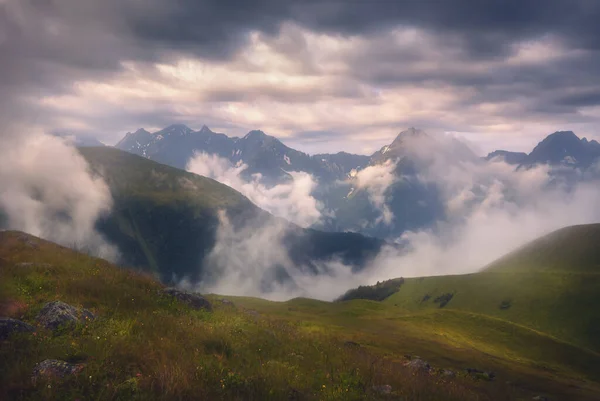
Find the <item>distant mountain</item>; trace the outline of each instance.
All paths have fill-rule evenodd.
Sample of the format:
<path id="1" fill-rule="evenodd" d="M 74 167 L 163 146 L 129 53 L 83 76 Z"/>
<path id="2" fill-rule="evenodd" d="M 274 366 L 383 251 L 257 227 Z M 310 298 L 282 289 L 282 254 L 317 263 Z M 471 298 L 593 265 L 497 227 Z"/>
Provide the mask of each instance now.
<path id="1" fill-rule="evenodd" d="M 319 155 L 311 156 L 288 147 L 276 138 L 258 130 L 251 131 L 242 138 L 229 137 L 224 134 L 214 132 L 205 126 L 197 132 L 184 125 L 176 124 L 154 133 L 141 129 L 133 133 L 128 133 L 115 147 L 183 170 L 191 158 L 199 151 L 229 159 L 233 164 L 242 162 L 248 165 L 245 175 L 260 173 L 267 182 L 278 182 L 289 179 L 288 171 L 303 171 L 325 181 L 346 178 L 350 171 L 364 167 L 369 160 L 368 156 L 353 155 L 341 152 L 334 155 Z"/>
<path id="2" fill-rule="evenodd" d="M 380 240 L 353 233 L 333 233 L 304 229 L 275 217 L 260 209 L 238 192 L 214 180 L 187 172 L 109 147 L 99 148 L 81 148 L 80 152 L 88 162 L 93 172 L 102 176 L 110 187 L 114 203 L 111 214 L 98 222 L 97 226 L 107 239 L 118 246 L 125 265 L 138 266 L 156 273 L 165 281 L 187 276 L 194 280 L 206 279 L 205 259 L 215 244 L 219 221 L 218 216 L 219 210 L 225 211 L 236 230 L 251 224 L 259 228 L 268 225 L 282 224 L 284 229 L 281 236 L 290 260 L 297 269 L 307 269 L 313 274 L 323 273 L 321 263 L 333 259 L 343 261 L 350 269 L 359 270 L 379 251 L 384 242 Z M 273 265 L 271 270 L 280 272 L 264 278 L 267 286 L 271 281 L 285 277 L 288 266 Z M 174 135 L 189 135 L 180 131 L 172 130 L 164 133 Z"/>
<path id="3" fill-rule="evenodd" d="M 502 150 L 498 150 L 489 154 L 485 159 L 490 160 L 500 157 L 504 159 L 507 163 L 527 167 L 542 164 L 583 169 L 587 169 L 600 160 L 600 143 L 594 140 L 589 141 L 585 138 L 579 138 L 576 134 L 571 131 L 559 131 L 549 135 L 543 140 L 528 154 L 521 152 L 513 152 Z"/>
<path id="4" fill-rule="evenodd" d="M 588 167 L 600 157 L 600 145 L 596 140 L 589 141 L 585 138 L 581 139 L 571 131 L 559 131 L 548 136 L 536 146 L 528 156 L 525 162 L 527 164 L 541 164 L 560 165 L 575 166 L 584 168 Z"/>
<path id="5" fill-rule="evenodd" d="M 335 229 L 355 231 L 383 238 L 396 238 L 405 231 L 428 227 L 445 216 L 445 206 L 438 187 L 422 179 L 422 174 L 433 168 L 443 168 L 452 164 L 468 161 L 475 163 L 481 163 L 480 159 L 463 143 L 453 138 L 445 137 L 441 138 L 430 135 L 423 131 L 415 128 L 411 128 L 400 133 L 391 144 L 383 147 L 371 157 L 368 166 L 383 171 L 389 163 L 393 164 L 393 181 L 383 192 L 377 195 L 384 200 L 389 212 L 393 215 L 393 222 L 382 220 L 382 209 L 374 206 L 369 188 L 361 188 L 356 177 L 351 180 L 345 201 L 340 203 L 336 211 Z"/>
<path id="6" fill-rule="evenodd" d="M 508 164 L 515 165 L 519 165 L 525 162 L 528 156 L 527 153 L 521 152 L 514 152 L 503 150 L 497 150 L 490 153 L 484 158 L 486 161 L 495 160 L 502 160 Z"/>

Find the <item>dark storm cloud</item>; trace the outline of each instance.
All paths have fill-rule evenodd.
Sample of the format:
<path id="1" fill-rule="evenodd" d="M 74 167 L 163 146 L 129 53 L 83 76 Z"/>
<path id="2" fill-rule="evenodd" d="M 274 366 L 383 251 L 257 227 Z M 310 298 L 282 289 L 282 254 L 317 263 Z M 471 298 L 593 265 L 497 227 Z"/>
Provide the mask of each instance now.
<path id="1" fill-rule="evenodd" d="M 123 62 L 133 61 L 139 65 L 175 61 L 183 54 L 224 63 L 232 59 L 249 43 L 249 32 L 256 32 L 278 52 L 297 57 L 303 74 L 318 75 L 320 70 L 312 63 L 308 46 L 301 33 L 294 30 L 282 33 L 289 22 L 314 32 L 366 39 L 366 45 L 344 58 L 349 66 L 337 84 L 301 93 L 281 87 L 257 87 L 247 92 L 226 88 L 205 92 L 206 100 L 214 102 L 246 102 L 260 95 L 279 102 L 304 102 L 332 97 L 360 100 L 366 96 L 360 84 L 386 89 L 408 84 L 421 87 L 468 88 L 474 91 L 455 107 L 466 107 L 488 102 L 508 102 L 527 99 L 520 108 L 502 106 L 507 118 L 530 112 L 534 114 L 554 113 L 576 118 L 578 108 L 599 104 L 600 98 L 589 90 L 590 82 L 598 82 L 600 61 L 596 51 L 600 45 L 600 2 L 592 0 L 405 0 L 399 1 L 377 0 L 204 0 L 147 0 L 0 0 L 0 89 L 3 95 L 0 101 L 0 120 L 22 120 L 34 118 L 42 125 L 52 120 L 52 111 L 31 103 L 31 99 L 73 91 L 73 82 L 89 78 L 99 82 L 123 71 Z M 564 48 L 583 51 L 544 65 L 517 65 L 503 62 L 514 52 L 514 45 L 523 41 L 539 39 L 548 34 Z M 114 124 L 100 123 L 103 128 L 126 125 L 165 125 L 175 120 L 188 122 L 201 117 L 223 127 L 227 122 L 207 115 L 190 117 L 182 114 L 166 100 L 162 110 L 115 114 Z M 397 27 L 414 27 L 428 35 L 430 42 L 401 47 L 391 40 L 390 30 Z M 432 122 L 420 116 L 429 127 L 458 128 Z M 466 68 L 469 64 L 492 63 L 488 68 Z M 87 116 L 91 126 L 106 116 Z M 145 122 L 135 123 L 136 118 L 147 118 Z M 423 67 L 419 62 L 428 62 L 429 68 Z"/>
<path id="2" fill-rule="evenodd" d="M 138 16 L 133 8 L 127 16 L 137 37 L 171 47 L 182 47 L 217 56 L 228 54 L 244 43 L 244 34 L 249 30 L 255 30 L 270 34 L 278 33 L 282 21 L 292 21 L 316 31 L 349 35 L 361 35 L 384 31 L 398 25 L 420 27 L 442 35 L 456 35 L 474 55 L 497 57 L 503 54 L 509 44 L 515 41 L 552 32 L 557 33 L 576 46 L 596 48 L 600 45 L 600 29 L 596 22 L 600 16 L 600 3 L 593 0 L 458 0 L 454 1 L 436 0 L 404 0 L 400 1 L 378 0 L 297 0 L 212 0 L 208 1 L 181 0 L 154 7 L 154 13 Z"/>

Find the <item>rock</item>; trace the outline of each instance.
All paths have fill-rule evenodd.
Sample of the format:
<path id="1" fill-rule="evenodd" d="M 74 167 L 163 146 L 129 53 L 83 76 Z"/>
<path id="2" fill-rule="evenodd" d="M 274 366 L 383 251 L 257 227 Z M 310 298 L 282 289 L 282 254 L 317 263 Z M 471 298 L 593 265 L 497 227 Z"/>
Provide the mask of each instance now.
<path id="1" fill-rule="evenodd" d="M 454 371 L 446 369 L 444 369 L 443 371 L 442 369 L 441 375 L 447 377 L 452 377 L 452 378 L 456 377 L 456 373 Z"/>
<path id="2" fill-rule="evenodd" d="M 220 301 L 223 305 L 230 306 L 234 306 L 233 302 L 229 300 L 225 299 L 221 299 Z"/>
<path id="3" fill-rule="evenodd" d="M 28 324 L 18 320 L 4 317 L 0 318 L 0 340 L 4 340 L 10 337 L 14 333 L 34 332 L 35 328 Z"/>
<path id="4" fill-rule="evenodd" d="M 474 368 L 465 368 L 466 372 L 473 377 L 476 378 L 487 380 L 493 380 L 496 376 L 494 372 L 487 372 Z"/>
<path id="5" fill-rule="evenodd" d="M 390 394 L 392 391 L 392 387 L 389 385 L 381 385 L 379 386 L 373 386 L 372 388 L 374 392 L 381 394 Z"/>
<path id="6" fill-rule="evenodd" d="M 205 310 L 210 312 L 212 311 L 212 307 L 211 303 L 199 294 L 195 293 L 191 293 L 179 290 L 173 287 L 162 290 L 167 294 L 174 297 L 180 301 L 187 304 L 194 309 L 199 310 Z"/>
<path id="7" fill-rule="evenodd" d="M 532 400 L 537 401 L 548 401 L 550 400 L 546 397 L 538 395 L 538 396 L 533 397 Z"/>
<path id="8" fill-rule="evenodd" d="M 63 378 L 68 375 L 79 373 L 86 366 L 82 364 L 71 364 L 64 361 L 47 359 L 42 362 L 37 364 L 33 369 L 32 380 L 34 385 L 39 378 L 50 379 Z"/>
<path id="9" fill-rule="evenodd" d="M 409 368 L 421 371 L 425 371 L 427 372 L 431 370 L 431 366 L 425 361 L 419 358 L 415 358 L 411 360 L 412 361 L 406 363 L 405 366 L 409 367 Z"/>
<path id="10" fill-rule="evenodd" d="M 256 317 L 259 317 L 260 315 L 257 311 L 253 310 L 246 310 L 245 312 L 249 315 Z"/>
<path id="11" fill-rule="evenodd" d="M 46 304 L 39 313 L 37 317 L 37 322 L 44 327 L 51 330 L 55 330 L 62 326 L 71 326 L 77 323 L 95 319 L 95 315 L 85 309 L 77 308 L 60 301 L 54 301 Z"/>

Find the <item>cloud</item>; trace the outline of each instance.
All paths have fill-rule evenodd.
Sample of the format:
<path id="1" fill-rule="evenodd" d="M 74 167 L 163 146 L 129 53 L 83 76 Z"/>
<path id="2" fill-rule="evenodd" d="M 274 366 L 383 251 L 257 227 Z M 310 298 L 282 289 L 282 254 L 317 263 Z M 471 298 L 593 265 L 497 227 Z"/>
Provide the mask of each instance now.
<path id="1" fill-rule="evenodd" d="M 311 175 L 304 172 L 288 172 L 291 178 L 287 183 L 268 186 L 262 183 L 260 174 L 255 174 L 248 180 L 241 175 L 249 167 L 241 162 L 234 166 L 228 160 L 215 155 L 210 155 L 203 152 L 197 154 L 188 162 L 186 169 L 191 172 L 214 179 L 237 190 L 258 206 L 276 216 L 284 218 L 303 227 L 308 227 L 319 223 L 324 216 L 328 214 L 320 203 L 311 195 L 316 188 L 317 183 Z"/>
<path id="2" fill-rule="evenodd" d="M 118 255 L 116 249 L 105 241 L 95 230 L 96 219 L 109 211 L 112 204 L 110 192 L 103 181 L 90 175 L 85 161 L 74 148 L 59 138 L 45 134 L 53 128 L 47 125 L 48 115 L 40 103 L 42 96 L 69 91 L 71 82 L 84 76 L 83 70 L 96 70 L 96 77 L 100 78 L 103 68 L 112 68 L 118 64 L 118 60 L 107 57 L 104 39 L 107 35 L 92 21 L 76 20 L 76 14 L 87 7 L 83 4 L 65 11 L 71 14 L 76 25 L 64 25 L 60 15 L 55 13 L 58 3 L 7 0 L 0 3 L 0 72 L 0 161 L 0 209 L 5 227 L 25 231 L 43 238 L 114 260 Z M 96 52 L 86 50 L 97 45 Z"/>
<path id="3" fill-rule="evenodd" d="M 196 284 L 183 279 L 178 285 L 199 291 L 227 295 L 254 296 L 279 301 L 297 297 L 308 297 L 331 300 L 333 296 L 344 292 L 351 286 L 358 285 L 363 278 L 359 275 L 352 275 L 352 268 L 334 259 L 326 262 L 313 262 L 310 267 L 296 264 L 291 260 L 285 238 L 290 229 L 289 223 L 281 220 L 258 220 L 247 222 L 242 228 L 234 227 L 225 213 L 221 212 L 219 216 L 220 222 L 214 247 L 204 261 L 203 280 Z"/>
<path id="4" fill-rule="evenodd" d="M 304 2 L 290 0 L 220 1 L 88 1 L 62 0 L 52 2 L 5 0 L 0 6 L 1 92 L 14 91 L 37 117 L 26 122 L 29 127 L 98 135 L 103 142 L 115 143 L 123 133 L 143 126 L 159 128 L 177 121 L 200 127 L 203 123 L 235 136 L 257 127 L 283 138 L 301 138 L 305 131 L 320 131 L 340 135 L 337 141 L 322 145 L 315 152 L 344 150 L 365 153 L 365 138 L 369 138 L 369 148 L 380 148 L 403 126 L 419 126 L 433 132 L 458 131 L 482 143 L 485 153 L 499 147 L 527 150 L 543 135 L 558 129 L 572 129 L 586 136 L 596 136 L 595 126 L 600 116 L 597 92 L 600 35 L 595 21 L 600 9 L 594 2 L 553 0 L 494 1 L 483 6 L 469 0 L 454 2 L 451 6 L 427 1 L 379 2 L 367 5 L 357 2 L 348 4 L 335 0 Z"/>
<path id="5" fill-rule="evenodd" d="M 409 245 L 409 251 L 401 254 L 391 249 L 383 251 L 369 269 L 368 283 L 395 277 L 409 277 L 471 273 L 477 271 L 498 258 L 526 243 L 552 231 L 566 226 L 596 222 L 600 222 L 600 214 L 594 206 L 600 199 L 600 191 L 592 185 L 583 185 L 571 194 L 562 194 L 551 192 L 522 206 L 518 206 L 512 203 L 499 203 L 492 207 L 488 204 L 477 207 L 458 224 L 447 226 L 441 224 L 436 230 L 406 233 L 401 240 Z"/>
<path id="6" fill-rule="evenodd" d="M 61 139 L 48 135 L 35 135 L 21 138 L 16 141 L 7 141 L 9 151 L 0 153 L 2 157 L 2 164 L 0 168 L 0 208 L 6 215 L 8 228 L 19 230 L 53 241 L 66 246 L 90 252 L 95 255 L 112 260 L 117 260 L 118 250 L 106 241 L 95 229 L 96 220 L 110 211 L 112 204 L 112 199 L 109 189 L 102 179 L 90 176 L 85 161 L 74 148 Z"/>
<path id="7" fill-rule="evenodd" d="M 388 204 L 388 199 L 386 195 L 387 190 L 399 179 L 395 173 L 396 163 L 388 159 L 385 163 L 369 166 L 357 172 L 351 181 L 356 187 L 351 191 L 358 190 L 365 190 L 368 194 L 369 199 L 373 206 L 381 212 L 381 216 L 375 221 L 370 224 L 376 225 L 382 222 L 386 225 L 392 224 L 394 216 Z"/>
<path id="8" fill-rule="evenodd" d="M 200 290 L 227 294 L 259 296 L 279 300 L 302 296 L 332 300 L 350 288 L 392 278 L 473 273 L 500 257 L 522 245 L 554 230 L 570 225 L 600 222 L 600 212 L 596 206 L 600 200 L 600 191 L 595 182 L 584 182 L 574 185 L 561 181 L 550 166 L 538 166 L 528 169 L 518 169 L 500 160 L 487 163 L 459 157 L 456 152 L 424 152 L 421 148 L 409 146 L 405 149 L 414 156 L 421 155 L 426 161 L 416 176 L 422 183 L 438 186 L 446 211 L 446 217 L 438 221 L 430 228 L 406 232 L 400 238 L 392 239 L 398 245 L 384 247 L 374 260 L 357 273 L 337 260 L 318 264 L 320 275 L 303 266 L 294 265 L 290 259 L 286 245 L 282 240 L 283 226 L 269 223 L 251 224 L 239 231 L 234 231 L 226 220 L 222 220 L 217 245 L 211 254 L 209 265 L 218 270 L 224 269 L 220 279 L 199 285 Z M 360 182 L 373 184 L 371 188 L 377 202 L 389 208 L 391 199 L 385 196 L 385 190 L 394 180 L 389 169 L 397 165 L 389 161 L 381 165 L 376 165 L 360 178 Z M 447 137 L 440 149 L 446 149 L 455 139 Z M 416 141 L 421 144 L 429 141 Z"/>

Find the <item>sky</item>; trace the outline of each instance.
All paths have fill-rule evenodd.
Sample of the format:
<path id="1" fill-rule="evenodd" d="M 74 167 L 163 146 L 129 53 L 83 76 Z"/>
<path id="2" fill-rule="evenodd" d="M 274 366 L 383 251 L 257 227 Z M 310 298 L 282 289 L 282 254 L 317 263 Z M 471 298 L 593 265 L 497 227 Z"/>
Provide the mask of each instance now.
<path id="1" fill-rule="evenodd" d="M 94 135 L 106 144 L 114 144 L 127 132 L 142 127 L 153 131 L 174 123 L 184 123 L 197 130 L 205 124 L 215 131 L 238 137 L 255 128 L 282 139 L 287 145 L 310 153 L 344 151 L 369 154 L 390 142 L 402 130 L 414 126 L 433 134 L 449 132 L 470 142 L 482 154 L 499 148 L 528 151 L 547 134 L 560 130 L 574 130 L 579 136 L 600 139 L 596 129 L 600 114 L 600 2 L 593 0 L 405 0 L 401 1 L 325 0 L 0 0 L 0 122 L 11 120 L 11 127 L 2 123 L 2 129 L 16 135 L 39 131 Z"/>

